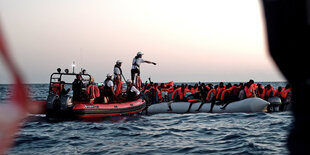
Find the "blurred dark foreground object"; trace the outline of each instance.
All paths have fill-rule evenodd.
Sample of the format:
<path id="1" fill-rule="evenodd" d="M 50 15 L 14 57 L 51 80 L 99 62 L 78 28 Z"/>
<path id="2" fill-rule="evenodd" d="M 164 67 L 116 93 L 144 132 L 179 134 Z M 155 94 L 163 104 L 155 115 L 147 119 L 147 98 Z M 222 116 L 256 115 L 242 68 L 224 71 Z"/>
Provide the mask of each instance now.
<path id="1" fill-rule="evenodd" d="M 293 129 L 291 131 L 288 140 L 288 147 L 291 154 L 310 154 L 310 148 L 310 99 L 308 98 L 310 95 L 310 77 L 309 64 L 310 39 L 310 0 L 263 0 L 263 4 L 266 22 L 268 36 L 269 50 L 272 57 L 292 87 L 294 101 L 293 106 L 293 114 L 295 118 Z"/>

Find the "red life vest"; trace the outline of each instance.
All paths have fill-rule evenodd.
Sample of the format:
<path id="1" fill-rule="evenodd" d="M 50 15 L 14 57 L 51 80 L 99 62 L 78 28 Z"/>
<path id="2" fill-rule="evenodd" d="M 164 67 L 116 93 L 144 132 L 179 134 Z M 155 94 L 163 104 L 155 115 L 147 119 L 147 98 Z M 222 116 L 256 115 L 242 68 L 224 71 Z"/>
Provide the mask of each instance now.
<path id="1" fill-rule="evenodd" d="M 230 93 L 232 91 L 232 87 L 227 89 L 226 89 L 222 91 L 221 97 L 220 100 L 223 101 L 225 96 L 225 93 Z"/>
<path id="2" fill-rule="evenodd" d="M 247 99 L 248 98 L 253 97 L 254 93 L 255 89 L 256 91 L 257 85 L 255 84 L 251 84 L 249 88 L 246 86 L 245 87 L 245 91 Z"/>
<path id="3" fill-rule="evenodd" d="M 115 91 L 115 96 L 118 96 L 121 92 L 122 94 L 122 90 L 123 86 L 122 88 L 123 81 L 119 81 L 117 85 L 117 87 Z"/>
<path id="4" fill-rule="evenodd" d="M 224 88 L 217 88 L 216 93 L 216 99 L 220 99 L 220 96 L 223 90 L 225 90 L 225 86 L 226 87 L 224 84 Z"/>
<path id="5" fill-rule="evenodd" d="M 182 93 L 182 89 L 181 88 L 177 88 L 173 93 L 172 95 L 172 99 L 174 99 L 175 95 L 175 94 L 177 91 L 181 101 L 182 100 L 183 100 L 186 93 L 189 92 L 190 92 L 186 87 Z"/>
<path id="6" fill-rule="evenodd" d="M 87 93 L 90 97 L 92 99 L 100 96 L 100 93 L 99 88 L 95 85 L 89 85 L 87 91 Z"/>
<path id="7" fill-rule="evenodd" d="M 198 87 L 197 88 L 193 88 L 189 91 L 193 94 L 198 93 L 199 92 Z"/>
<path id="8" fill-rule="evenodd" d="M 171 86 L 169 87 L 173 86 L 173 81 L 171 81 L 169 82 L 164 84 L 164 86 Z"/>
<path id="9" fill-rule="evenodd" d="M 293 89 L 289 88 L 281 92 L 280 96 L 285 99 L 286 98 L 287 98 L 288 93 Z"/>
<path id="10" fill-rule="evenodd" d="M 211 93 L 213 93 L 213 97 L 217 96 L 216 95 L 216 91 L 213 87 L 208 93 L 206 99 L 208 102 L 210 100 L 212 96 L 211 97 Z"/>
<path id="11" fill-rule="evenodd" d="M 274 92 L 272 85 L 269 90 L 266 90 L 266 98 L 269 98 L 271 96 L 275 96 L 275 90 Z"/>
<path id="12" fill-rule="evenodd" d="M 261 94 L 258 90 L 257 93 L 258 91 L 258 96 L 263 99 L 265 99 L 266 90 L 261 86 L 262 91 L 263 90 Z"/>
<path id="13" fill-rule="evenodd" d="M 60 94 L 62 90 L 64 85 L 58 82 L 54 83 L 51 85 L 51 87 L 52 91 L 59 95 Z"/>
<path id="14" fill-rule="evenodd" d="M 279 93 L 279 88 L 277 88 L 276 92 L 275 90 L 275 95 L 279 97 L 280 97 L 282 92 L 284 92 L 284 88 L 282 88 L 282 89 Z"/>

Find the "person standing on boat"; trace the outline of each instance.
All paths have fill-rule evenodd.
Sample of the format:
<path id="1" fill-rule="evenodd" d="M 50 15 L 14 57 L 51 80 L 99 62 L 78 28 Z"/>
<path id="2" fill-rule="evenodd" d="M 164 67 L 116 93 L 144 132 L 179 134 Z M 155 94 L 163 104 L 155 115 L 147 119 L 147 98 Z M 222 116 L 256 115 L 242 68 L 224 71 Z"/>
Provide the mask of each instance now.
<path id="1" fill-rule="evenodd" d="M 82 78 L 82 77 L 79 73 L 78 75 L 77 73 L 76 78 L 73 82 L 72 85 L 73 95 L 73 99 L 71 100 L 75 101 L 79 101 L 81 97 L 81 93 L 83 85 Z"/>
<path id="2" fill-rule="evenodd" d="M 136 83 L 135 83 L 138 88 L 141 86 L 140 71 L 140 67 L 141 63 L 146 63 L 156 65 L 156 63 L 154 62 L 149 61 L 142 59 L 143 52 L 142 54 L 142 52 L 138 52 L 136 56 L 133 59 L 131 73 L 131 79 L 133 83 L 135 79 L 135 75 L 137 74 L 136 79 Z"/>
<path id="3" fill-rule="evenodd" d="M 122 61 L 121 60 L 117 60 L 115 65 L 114 68 L 114 79 L 113 80 L 116 85 L 119 81 L 123 80 L 121 79 L 122 73 L 122 68 L 121 70 Z"/>
<path id="4" fill-rule="evenodd" d="M 123 85 L 122 78 L 122 68 L 121 70 L 122 61 L 118 60 L 117 60 L 115 65 L 114 68 L 114 77 L 113 81 L 115 85 L 115 95 L 116 97 L 120 95 L 122 92 L 122 83 Z"/>
<path id="5" fill-rule="evenodd" d="M 104 82 L 104 89 L 105 103 L 111 102 L 113 99 L 115 95 L 113 87 L 112 74 L 109 73 L 108 72 L 107 77 Z"/>

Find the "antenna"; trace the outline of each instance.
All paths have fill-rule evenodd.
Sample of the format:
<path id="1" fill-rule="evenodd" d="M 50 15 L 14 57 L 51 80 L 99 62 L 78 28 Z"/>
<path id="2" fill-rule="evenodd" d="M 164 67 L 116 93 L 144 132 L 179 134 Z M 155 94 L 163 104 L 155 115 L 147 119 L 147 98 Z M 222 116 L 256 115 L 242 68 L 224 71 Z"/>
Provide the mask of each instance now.
<path id="1" fill-rule="evenodd" d="M 75 66 L 75 61 L 73 61 L 72 66 L 73 72 L 74 74 L 74 70 L 76 65 Z"/>

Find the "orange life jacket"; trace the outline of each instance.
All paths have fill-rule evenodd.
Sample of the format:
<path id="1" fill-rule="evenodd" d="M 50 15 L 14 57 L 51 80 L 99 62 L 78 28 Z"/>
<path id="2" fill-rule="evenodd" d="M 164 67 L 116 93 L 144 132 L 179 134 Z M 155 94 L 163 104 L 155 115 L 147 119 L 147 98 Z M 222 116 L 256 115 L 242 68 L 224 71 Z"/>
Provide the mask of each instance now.
<path id="1" fill-rule="evenodd" d="M 211 95 L 212 92 L 214 97 L 215 95 L 216 97 L 216 91 L 213 87 L 208 93 L 206 99 L 208 102 L 210 100 L 212 96 Z"/>
<path id="2" fill-rule="evenodd" d="M 285 99 L 286 98 L 287 98 L 288 93 L 293 89 L 289 88 L 281 92 L 280 96 Z"/>
<path id="3" fill-rule="evenodd" d="M 266 90 L 266 98 L 269 98 L 271 96 L 275 96 L 275 89 L 274 91 L 272 85 L 271 88 L 268 90 Z"/>
<path id="4" fill-rule="evenodd" d="M 261 86 L 262 91 L 263 90 L 261 94 L 258 90 L 257 92 L 259 97 L 263 99 L 265 99 L 266 90 Z"/>
<path id="5" fill-rule="evenodd" d="M 87 91 L 88 96 L 89 94 L 90 99 L 92 99 L 100 96 L 100 92 L 99 89 L 96 85 L 89 85 Z"/>
<path id="6" fill-rule="evenodd" d="M 189 92 L 190 92 L 186 87 L 182 93 L 182 89 L 181 88 L 177 88 L 176 91 L 175 89 L 172 95 L 172 99 L 174 99 L 175 95 L 175 94 L 177 91 L 181 101 L 182 100 L 183 100 L 186 93 Z"/>
<path id="7" fill-rule="evenodd" d="M 284 88 L 282 88 L 282 89 L 279 93 L 279 88 L 277 88 L 275 92 L 275 95 L 279 97 L 281 96 L 281 94 L 284 90 Z"/>
<path id="8" fill-rule="evenodd" d="M 253 97 L 254 93 L 254 92 L 256 89 L 257 85 L 253 84 L 251 84 L 249 88 L 246 86 L 245 87 L 245 91 L 247 99 L 248 98 Z"/>
<path id="9" fill-rule="evenodd" d="M 189 91 L 193 94 L 198 93 L 199 92 L 198 87 L 197 88 L 193 88 Z"/>
<path id="10" fill-rule="evenodd" d="M 216 99 L 220 99 L 220 95 L 223 90 L 225 90 L 225 86 L 226 87 L 224 84 L 224 88 L 220 88 L 218 87 L 216 91 Z"/>
<path id="11" fill-rule="evenodd" d="M 117 86 L 115 92 L 115 96 L 117 96 L 122 93 L 122 90 L 123 86 L 122 88 L 123 81 L 119 81 L 117 84 Z"/>
<path id="12" fill-rule="evenodd" d="M 232 91 L 232 87 L 227 89 L 226 89 L 222 91 L 221 97 L 220 100 L 223 101 L 225 96 L 225 93 L 230 93 Z"/>
<path id="13" fill-rule="evenodd" d="M 169 82 L 164 84 L 164 86 L 171 86 L 169 87 L 173 86 L 173 81 L 171 81 Z"/>

